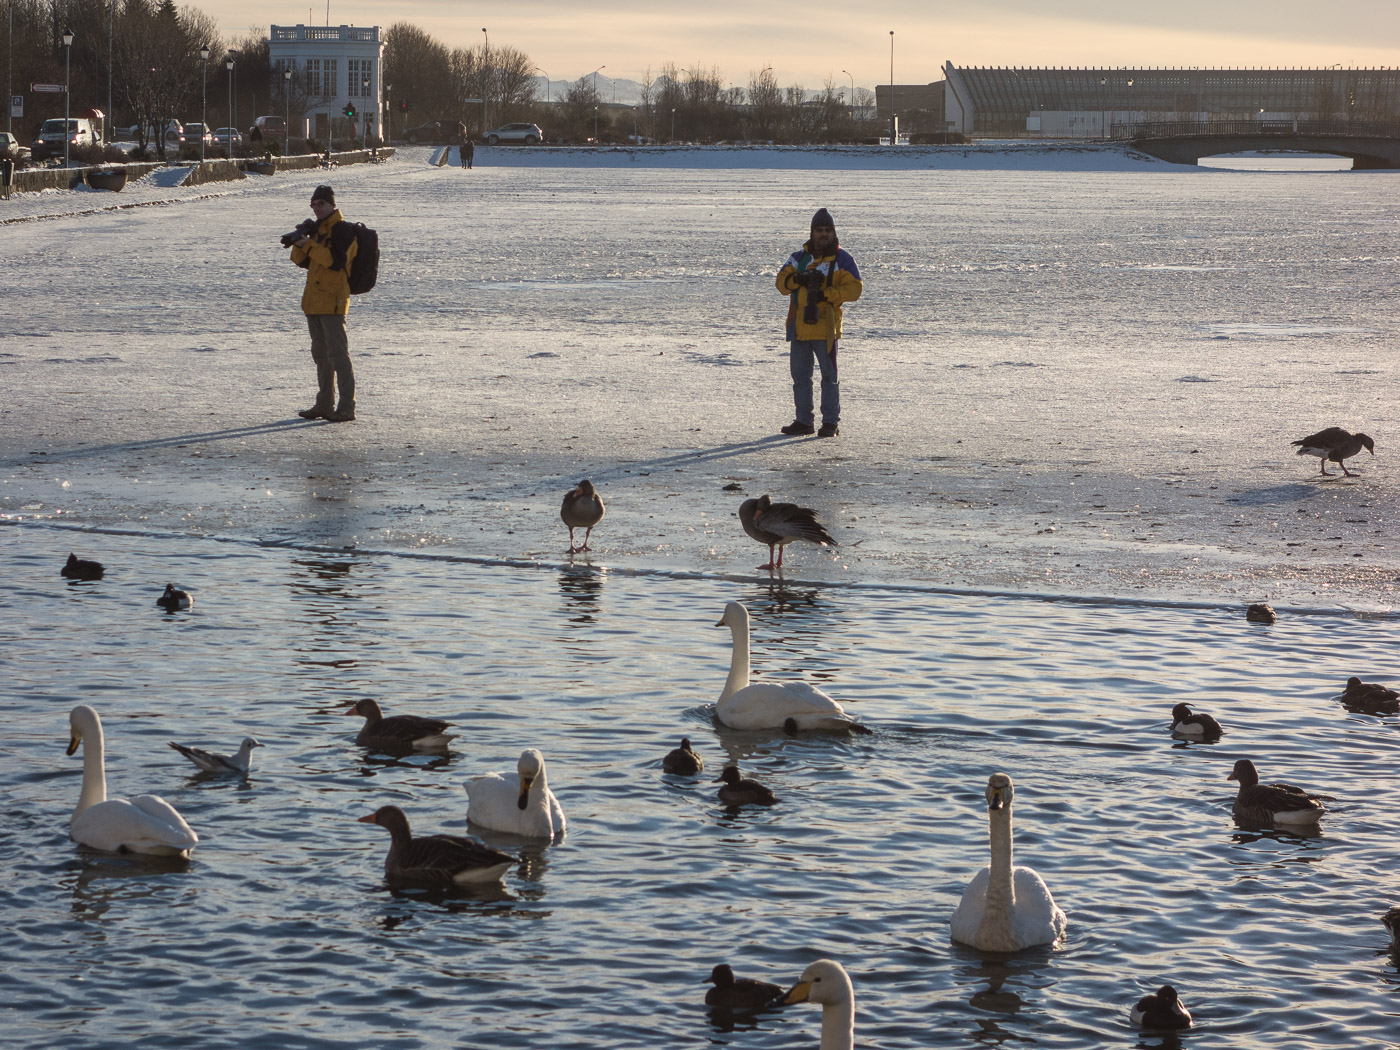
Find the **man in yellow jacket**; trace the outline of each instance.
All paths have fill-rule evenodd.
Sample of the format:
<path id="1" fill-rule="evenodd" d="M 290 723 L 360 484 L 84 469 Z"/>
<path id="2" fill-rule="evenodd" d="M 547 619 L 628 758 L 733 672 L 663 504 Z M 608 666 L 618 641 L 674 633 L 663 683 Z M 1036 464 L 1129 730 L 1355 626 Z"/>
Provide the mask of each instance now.
<path id="1" fill-rule="evenodd" d="M 310 331 L 312 356 L 317 369 L 318 393 L 314 406 L 297 412 L 303 418 L 341 422 L 355 420 L 355 382 L 349 354 L 345 320 L 350 296 L 349 273 L 358 245 L 353 231 L 336 207 L 333 188 L 323 185 L 313 191 L 310 207 L 316 221 L 315 226 L 292 245 L 291 261 L 308 271 L 301 303 Z M 338 385 L 339 403 L 334 402 Z"/>
<path id="2" fill-rule="evenodd" d="M 775 278 L 778 292 L 789 296 L 786 336 L 790 344 L 790 371 L 792 376 L 796 419 L 780 429 L 783 434 L 798 436 L 838 437 L 840 412 L 836 346 L 842 333 L 842 304 L 858 300 L 863 289 L 857 265 L 851 255 L 839 246 L 834 223 L 826 208 L 819 209 L 812 219 L 810 240 L 790 256 Z M 816 431 L 812 389 L 814 363 L 820 366 L 822 427 Z"/>

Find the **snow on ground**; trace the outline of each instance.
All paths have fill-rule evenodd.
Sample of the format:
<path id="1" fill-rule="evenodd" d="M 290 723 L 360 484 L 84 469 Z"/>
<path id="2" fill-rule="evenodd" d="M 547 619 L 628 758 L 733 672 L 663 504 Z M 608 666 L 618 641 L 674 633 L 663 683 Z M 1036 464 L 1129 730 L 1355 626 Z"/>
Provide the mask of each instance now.
<path id="1" fill-rule="evenodd" d="M 788 579 L 1311 607 L 1393 609 L 1400 572 L 1393 539 L 1394 364 L 1396 199 L 1391 173 L 1191 172 L 1104 151 L 1013 151 L 998 168 L 989 149 L 959 168 L 949 147 L 916 152 L 760 150 L 631 151 L 478 150 L 475 170 L 432 166 L 426 146 L 386 162 L 183 189 L 144 179 L 116 195 L 77 189 L 0 201 L 9 335 L 1 341 L 0 510 L 4 520 L 554 563 L 566 560 L 559 497 L 584 476 L 610 501 L 591 561 L 611 569 L 751 575 L 768 552 L 742 535 L 735 514 L 740 499 L 766 492 L 818 508 L 842 547 L 790 549 Z M 292 414 L 314 395 L 297 271 L 278 244 L 321 181 L 332 182 L 345 213 L 379 229 L 384 254 L 379 288 L 352 304 L 350 330 L 360 389 L 356 424 L 305 424 Z M 830 208 L 866 279 L 867 295 L 847 313 L 841 437 L 830 442 L 777 436 L 792 412 L 775 272 L 819 204 Z M 1350 464 L 1361 476 L 1326 480 L 1288 442 L 1331 423 L 1368 430 L 1378 451 Z M 60 537 L 54 549 L 100 551 L 101 538 Z"/>

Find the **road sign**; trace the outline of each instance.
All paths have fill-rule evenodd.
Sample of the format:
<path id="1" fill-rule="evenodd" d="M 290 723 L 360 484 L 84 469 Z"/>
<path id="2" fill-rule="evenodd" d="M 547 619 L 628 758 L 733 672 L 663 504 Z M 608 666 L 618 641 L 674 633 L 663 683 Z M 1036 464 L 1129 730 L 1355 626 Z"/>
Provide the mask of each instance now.
<path id="1" fill-rule="evenodd" d="M 47 84 L 31 83 L 31 91 L 39 93 L 64 93 L 66 89 L 65 85 L 59 84 Z"/>
<path id="2" fill-rule="evenodd" d="M 10 100 L 9 115 L 12 117 L 23 117 L 23 96 L 11 96 Z"/>

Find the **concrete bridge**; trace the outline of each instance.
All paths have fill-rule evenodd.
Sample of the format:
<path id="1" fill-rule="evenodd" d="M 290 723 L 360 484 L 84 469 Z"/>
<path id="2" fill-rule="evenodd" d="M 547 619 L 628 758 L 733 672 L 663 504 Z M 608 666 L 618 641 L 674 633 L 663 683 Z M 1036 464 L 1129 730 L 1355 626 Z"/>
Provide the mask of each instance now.
<path id="1" fill-rule="evenodd" d="M 1242 120 L 1198 122 L 1167 122 L 1113 125 L 1111 137 L 1128 140 L 1134 149 L 1170 162 L 1195 165 L 1201 157 L 1249 151 L 1299 151 L 1352 157 L 1354 169 L 1400 169 L 1400 124 L 1334 121 Z"/>

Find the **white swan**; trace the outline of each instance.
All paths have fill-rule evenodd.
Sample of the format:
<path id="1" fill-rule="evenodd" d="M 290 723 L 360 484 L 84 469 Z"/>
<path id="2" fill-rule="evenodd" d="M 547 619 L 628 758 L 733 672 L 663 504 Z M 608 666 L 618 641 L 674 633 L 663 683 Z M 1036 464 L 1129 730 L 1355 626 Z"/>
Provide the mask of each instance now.
<path id="1" fill-rule="evenodd" d="M 810 1002 L 822 1005 L 822 1023 L 820 1050 L 852 1050 L 854 1043 L 854 1020 L 855 1012 L 853 988 L 849 976 L 838 961 L 823 959 L 814 962 L 807 966 L 799 980 L 783 999 L 784 1004 Z"/>
<path id="2" fill-rule="evenodd" d="M 745 606 L 737 602 L 728 602 L 718 626 L 729 626 L 732 632 L 733 646 L 730 672 L 716 706 L 716 715 L 721 723 L 733 729 L 750 730 L 781 728 L 842 730 L 862 727 L 844 712 L 840 704 L 821 690 L 801 681 L 750 684 L 750 616 Z"/>
<path id="3" fill-rule="evenodd" d="M 83 845 L 106 852 L 124 852 L 187 857 L 199 838 L 176 810 L 159 796 L 139 795 L 131 799 L 107 799 L 104 758 L 104 739 L 99 715 L 91 706 L 79 705 L 70 712 L 71 739 L 66 754 L 73 755 L 81 744 L 84 749 L 84 769 L 81 793 L 70 823 L 71 838 Z"/>
<path id="4" fill-rule="evenodd" d="M 552 840 L 554 836 L 565 834 L 566 822 L 562 807 L 548 786 L 544 759 L 540 751 L 532 748 L 522 752 L 517 764 L 517 772 L 495 772 L 469 779 L 465 784 L 469 800 L 467 820 L 484 828 L 520 836 Z"/>
<path id="5" fill-rule="evenodd" d="M 1065 935 L 1067 916 L 1055 903 L 1047 885 L 1032 868 L 1012 866 L 1012 800 L 1015 792 L 1011 778 L 1006 773 L 995 773 L 990 777 L 986 791 L 990 829 L 991 864 L 979 871 L 969 884 L 951 920 L 952 939 L 984 951 L 1010 952 L 1041 944 L 1055 944 Z"/>

